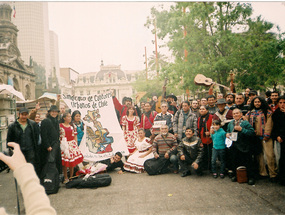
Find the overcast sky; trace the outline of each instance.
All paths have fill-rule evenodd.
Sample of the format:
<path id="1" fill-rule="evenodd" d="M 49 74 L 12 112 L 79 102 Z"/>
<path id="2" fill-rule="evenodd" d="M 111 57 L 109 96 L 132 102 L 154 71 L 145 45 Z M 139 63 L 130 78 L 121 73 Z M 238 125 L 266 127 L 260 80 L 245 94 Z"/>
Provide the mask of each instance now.
<path id="1" fill-rule="evenodd" d="M 145 69 L 144 58 L 144 47 L 147 46 L 147 56 L 153 55 L 154 47 L 152 41 L 154 37 L 149 30 L 144 25 L 150 13 L 150 8 L 163 3 L 161 2 L 49 2 L 49 20 L 50 30 L 52 30 L 58 35 L 60 67 L 68 67 L 72 68 L 80 73 L 93 72 L 99 71 L 102 59 L 105 65 L 113 64 L 116 65 L 121 65 L 122 70 L 141 70 Z M 254 16 L 261 15 L 266 20 L 279 25 L 282 31 L 285 31 L 285 5 L 280 2 L 253 2 Z M 167 53 L 167 48 L 158 50 L 163 53 Z M 167 9 L 171 3 L 166 2 L 164 4 Z"/>

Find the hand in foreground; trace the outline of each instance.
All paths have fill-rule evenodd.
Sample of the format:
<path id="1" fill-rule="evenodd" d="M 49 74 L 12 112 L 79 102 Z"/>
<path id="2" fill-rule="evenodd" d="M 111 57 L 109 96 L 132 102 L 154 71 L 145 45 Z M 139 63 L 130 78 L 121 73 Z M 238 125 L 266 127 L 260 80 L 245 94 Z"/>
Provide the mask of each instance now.
<path id="1" fill-rule="evenodd" d="M 1 160 L 7 164 L 13 171 L 19 167 L 26 163 L 26 162 L 25 158 L 20 149 L 20 145 L 14 142 L 9 142 L 8 145 L 9 146 L 14 148 L 12 157 L 4 155 L 3 153 L 0 153 L 0 160 Z"/>
<path id="2" fill-rule="evenodd" d="M 197 170 L 199 166 L 198 164 L 194 162 L 192 165 L 193 166 L 195 170 Z"/>
<path id="3" fill-rule="evenodd" d="M 167 153 L 165 153 L 164 157 L 167 159 L 169 159 L 169 154 Z"/>

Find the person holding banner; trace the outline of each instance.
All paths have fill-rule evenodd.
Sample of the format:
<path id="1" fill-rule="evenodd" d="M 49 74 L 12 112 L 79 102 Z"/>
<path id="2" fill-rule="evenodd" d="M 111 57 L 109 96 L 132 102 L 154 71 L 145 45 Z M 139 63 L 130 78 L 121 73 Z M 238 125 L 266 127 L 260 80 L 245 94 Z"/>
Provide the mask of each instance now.
<path id="1" fill-rule="evenodd" d="M 125 141 L 126 141 L 129 152 L 129 153 L 133 153 L 136 149 L 135 144 L 134 144 L 137 138 L 138 131 L 138 127 L 140 123 L 140 120 L 138 116 L 136 116 L 135 109 L 135 107 L 133 106 L 129 106 L 127 110 L 126 115 L 122 117 L 122 127 L 124 134 Z"/>
<path id="2" fill-rule="evenodd" d="M 62 162 L 64 177 L 64 184 L 68 183 L 69 181 L 67 174 L 67 169 L 69 166 L 70 172 L 70 177 L 73 177 L 74 169 L 75 166 L 82 162 L 83 162 L 83 156 L 77 144 L 77 133 L 70 124 L 71 122 L 71 114 L 67 112 L 68 113 L 64 113 L 62 118 L 64 122 L 60 124 L 60 133 L 61 149 Z M 63 150 L 63 148 L 67 148 L 67 150 Z"/>

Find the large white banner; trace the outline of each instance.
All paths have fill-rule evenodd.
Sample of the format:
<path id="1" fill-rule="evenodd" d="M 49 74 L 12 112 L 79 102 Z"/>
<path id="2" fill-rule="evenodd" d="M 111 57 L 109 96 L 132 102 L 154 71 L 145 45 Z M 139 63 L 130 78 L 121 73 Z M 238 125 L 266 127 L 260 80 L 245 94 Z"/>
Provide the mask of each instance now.
<path id="1" fill-rule="evenodd" d="M 109 158 L 117 152 L 120 152 L 124 155 L 128 155 L 129 153 L 124 139 L 123 132 L 121 128 L 117 119 L 117 116 L 115 111 L 111 93 L 105 93 L 105 94 L 82 96 L 67 95 L 63 94 L 62 97 L 64 101 L 71 110 L 72 112 L 78 109 L 81 113 L 81 117 L 85 125 L 84 128 L 84 135 L 80 144 L 80 149 L 84 157 L 84 161 L 90 162 L 95 161 L 103 160 Z"/>

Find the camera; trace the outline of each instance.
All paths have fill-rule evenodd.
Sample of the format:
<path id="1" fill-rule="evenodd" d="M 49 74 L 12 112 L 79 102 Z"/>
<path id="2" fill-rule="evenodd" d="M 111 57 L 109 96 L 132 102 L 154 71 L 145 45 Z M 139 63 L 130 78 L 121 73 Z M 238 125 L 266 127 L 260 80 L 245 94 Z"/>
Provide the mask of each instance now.
<path id="1" fill-rule="evenodd" d="M 0 161 L 0 173 L 9 167 L 8 166 L 8 165 L 1 160 Z M 3 151 L 4 155 L 8 156 L 12 156 L 13 154 L 13 152 L 11 148 L 7 148 L 7 149 Z"/>

